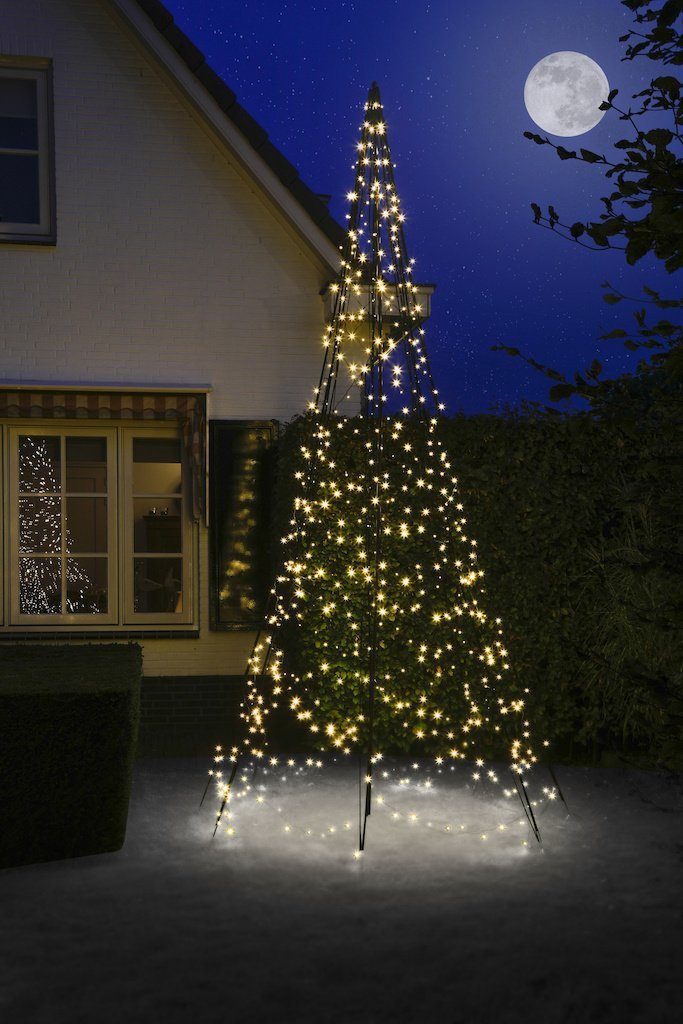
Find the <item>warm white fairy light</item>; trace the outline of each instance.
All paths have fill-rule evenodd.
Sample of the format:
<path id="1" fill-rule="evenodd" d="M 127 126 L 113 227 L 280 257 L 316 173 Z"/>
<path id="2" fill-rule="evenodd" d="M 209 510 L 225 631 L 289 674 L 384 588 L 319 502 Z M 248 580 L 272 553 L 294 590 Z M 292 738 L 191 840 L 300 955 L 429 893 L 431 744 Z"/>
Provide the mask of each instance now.
<path id="1" fill-rule="evenodd" d="M 283 702 L 309 731 L 317 747 L 347 755 L 366 748 L 373 721 L 376 736 L 423 745 L 438 766 L 473 761 L 472 785 L 498 785 L 504 793 L 518 794 L 530 823 L 534 812 L 526 792 L 528 771 L 536 763 L 526 711 L 528 691 L 507 683 L 510 666 L 500 618 L 491 618 L 475 540 L 471 537 L 450 458 L 440 438 L 439 415 L 444 408 L 430 375 L 418 288 L 413 282 L 414 260 L 407 258 L 403 228 L 405 218 L 396 189 L 378 93 L 373 90 L 366 108 L 354 187 L 348 194 L 350 224 L 337 281 L 330 287 L 335 309 L 323 336 L 324 370 L 311 405 L 310 430 L 300 448 L 293 513 L 283 544 L 283 566 L 272 593 L 269 633 L 254 646 L 242 712 L 246 737 L 230 756 L 264 760 L 269 712 Z M 360 419 L 339 414 L 343 397 L 336 394 L 342 366 L 360 395 L 364 414 Z M 488 748 L 506 744 L 515 784 L 506 790 L 498 770 L 488 766 Z M 365 781 L 371 782 L 379 752 L 375 745 Z M 365 345 L 364 359 L 345 358 L 360 345 Z M 420 815 L 412 811 L 405 820 L 417 825 Z M 373 675 L 374 701 L 367 698 Z"/>
<path id="2" fill-rule="evenodd" d="M 455 769 L 439 769 L 415 762 L 411 767 L 392 766 L 381 774 L 384 791 L 375 797 L 375 806 L 386 823 L 398 829 L 427 830 L 453 838 L 467 839 L 474 842 L 486 842 L 496 839 L 505 840 L 505 847 L 528 846 L 529 821 L 512 806 L 504 816 L 495 804 L 488 803 L 488 825 L 483 831 L 472 821 L 456 820 L 462 804 L 452 801 L 452 789 L 446 786 L 439 790 L 447 799 L 436 806 L 430 802 L 429 815 L 414 804 L 400 807 L 391 795 L 392 788 L 400 793 L 404 802 L 423 793 L 435 794 L 439 785 L 438 779 L 431 779 L 429 772 L 448 779 L 448 774 Z M 222 832 L 230 838 L 239 838 L 241 832 L 232 809 L 239 802 L 238 818 L 248 803 L 260 809 L 258 819 L 259 832 L 273 838 L 291 836 L 314 840 L 327 839 L 353 832 L 353 823 L 348 820 L 321 824 L 311 820 L 303 823 L 286 816 L 283 804 L 289 788 L 296 799 L 298 784 L 308 788 L 312 780 L 311 771 L 318 772 L 323 766 L 323 761 L 310 759 L 300 763 L 288 758 L 286 774 L 280 775 L 253 762 L 246 764 L 231 788 L 229 808 L 223 815 L 224 825 Z M 544 787 L 543 798 L 532 801 L 537 814 L 558 796 L 555 787 Z M 208 774 L 215 781 L 218 795 L 225 796 L 228 788 L 222 772 L 211 769 Z M 477 789 L 464 779 L 463 793 L 475 793 Z M 450 821 L 438 817 L 449 808 L 456 814 Z M 215 761 L 220 764 L 225 756 L 218 746 Z M 334 767 L 334 761 L 325 768 Z"/>

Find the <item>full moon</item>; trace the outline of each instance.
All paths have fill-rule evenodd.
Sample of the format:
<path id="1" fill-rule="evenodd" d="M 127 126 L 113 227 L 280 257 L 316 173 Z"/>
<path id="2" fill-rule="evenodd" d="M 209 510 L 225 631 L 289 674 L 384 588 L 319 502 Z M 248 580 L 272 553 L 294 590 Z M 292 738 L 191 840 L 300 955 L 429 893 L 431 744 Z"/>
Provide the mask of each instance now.
<path id="1" fill-rule="evenodd" d="M 601 102 L 607 99 L 609 88 L 607 77 L 600 66 L 588 56 L 574 51 L 559 51 L 545 56 L 532 69 L 527 77 L 524 89 L 524 100 L 528 113 L 537 126 L 554 135 L 567 137 L 581 135 L 596 126 L 605 113 L 598 109 Z"/>

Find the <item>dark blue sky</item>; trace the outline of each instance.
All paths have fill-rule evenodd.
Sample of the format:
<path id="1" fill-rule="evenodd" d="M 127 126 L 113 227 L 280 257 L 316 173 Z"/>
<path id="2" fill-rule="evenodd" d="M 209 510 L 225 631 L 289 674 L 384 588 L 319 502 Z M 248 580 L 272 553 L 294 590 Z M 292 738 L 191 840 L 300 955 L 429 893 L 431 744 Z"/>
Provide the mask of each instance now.
<path id="1" fill-rule="evenodd" d="M 342 222 L 363 105 L 372 79 L 380 84 L 399 193 L 407 215 L 406 230 L 410 253 L 417 261 L 416 279 L 437 283 L 427 337 L 433 368 L 449 410 L 485 411 L 497 403 L 514 405 L 523 399 L 546 399 L 548 382 L 519 361 L 489 350 L 496 341 L 515 345 L 542 362 L 568 372 L 582 368 L 597 355 L 611 376 L 635 362 L 617 342 L 598 342 L 598 334 L 630 321 L 631 309 L 604 305 L 600 282 L 606 278 L 626 293 L 639 295 L 642 282 L 671 293 L 670 279 L 650 261 L 628 269 L 621 253 L 589 253 L 532 224 L 529 202 L 553 203 L 564 221 L 598 217 L 600 196 L 610 191 L 600 170 L 558 158 L 523 138 L 523 130 L 536 130 L 523 105 L 523 86 L 530 68 L 546 54 L 560 49 L 584 52 L 599 63 L 622 100 L 645 86 L 658 69 L 651 62 L 621 62 L 624 47 L 617 40 L 632 24 L 631 14 L 616 0 L 438 0 L 411 3 L 406 0 L 253 0 L 242 4 L 205 0 L 166 0 L 177 21 L 315 191 L 332 194 L 331 212 Z M 623 137 L 623 124 L 610 112 L 594 130 L 563 144 L 608 153 L 610 141 Z"/>

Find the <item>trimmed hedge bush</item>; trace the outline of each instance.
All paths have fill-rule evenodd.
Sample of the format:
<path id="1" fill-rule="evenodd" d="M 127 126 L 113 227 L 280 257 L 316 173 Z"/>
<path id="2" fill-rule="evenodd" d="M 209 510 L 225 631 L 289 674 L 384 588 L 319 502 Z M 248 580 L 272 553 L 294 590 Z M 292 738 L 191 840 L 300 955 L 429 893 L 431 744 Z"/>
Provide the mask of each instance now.
<path id="1" fill-rule="evenodd" d="M 683 599 L 681 504 L 682 483 L 680 389 L 658 387 L 624 398 L 624 411 L 564 415 L 533 407 L 516 414 L 461 416 L 441 420 L 442 438 L 448 449 L 487 583 L 487 610 L 502 617 L 513 666 L 524 685 L 531 688 L 530 713 L 536 734 L 552 738 L 552 757 L 566 761 L 627 760 L 644 766 L 676 768 L 683 763 L 683 641 L 680 628 Z M 292 498 L 291 481 L 307 419 L 294 420 L 281 439 L 277 535 L 284 534 Z"/>
<path id="2" fill-rule="evenodd" d="M 0 721 L 2 786 L 0 800 L 0 867 L 120 850 L 125 838 L 127 815 L 138 726 L 142 656 L 138 644 L 3 646 L 0 674 Z"/>

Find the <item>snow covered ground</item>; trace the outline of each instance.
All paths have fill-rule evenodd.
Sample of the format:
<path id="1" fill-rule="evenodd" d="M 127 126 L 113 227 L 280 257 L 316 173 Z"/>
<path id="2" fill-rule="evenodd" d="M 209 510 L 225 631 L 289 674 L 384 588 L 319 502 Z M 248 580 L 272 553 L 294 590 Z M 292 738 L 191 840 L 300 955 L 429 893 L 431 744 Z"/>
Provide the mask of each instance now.
<path id="1" fill-rule="evenodd" d="M 538 808 L 542 853 L 531 837 L 519 803 L 462 777 L 434 778 L 432 787 L 399 784 L 397 774 L 378 784 L 364 856 L 357 860 L 358 785 L 352 767 L 317 770 L 260 773 L 246 797 L 232 801 L 233 816 L 212 841 L 215 794 L 199 809 L 207 765 L 199 760 L 142 761 L 137 766 L 126 845 L 120 853 L 0 872 L 0 1018 L 4 1024 L 128 1024 L 132 1022 L 307 1022 L 492 1024 L 674 1021 L 682 1008 L 681 931 L 683 845 L 681 779 L 632 771 L 557 768 L 571 817 L 558 800 Z"/>

